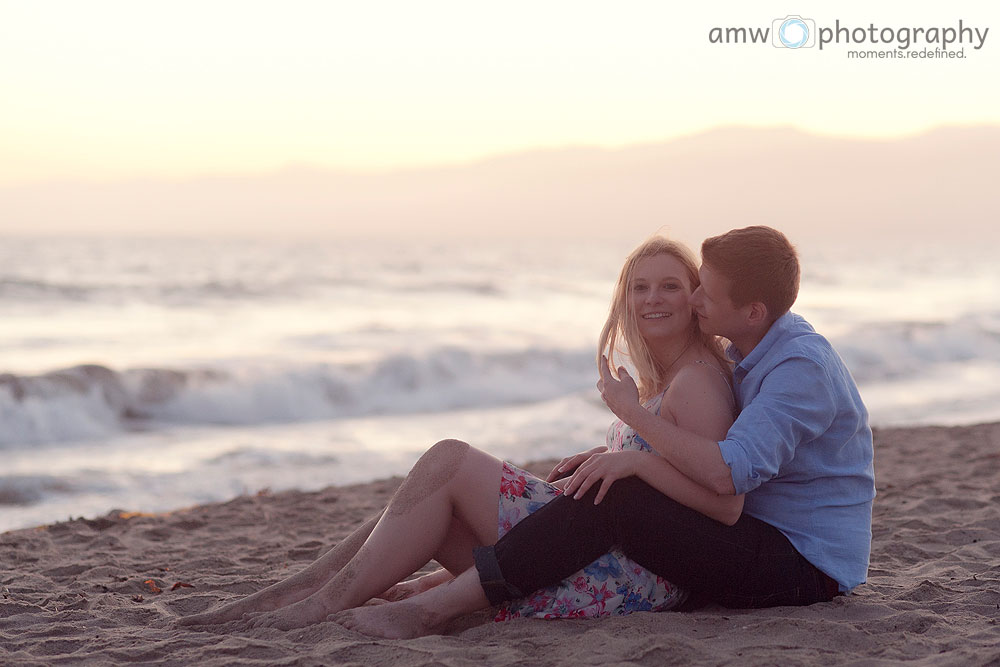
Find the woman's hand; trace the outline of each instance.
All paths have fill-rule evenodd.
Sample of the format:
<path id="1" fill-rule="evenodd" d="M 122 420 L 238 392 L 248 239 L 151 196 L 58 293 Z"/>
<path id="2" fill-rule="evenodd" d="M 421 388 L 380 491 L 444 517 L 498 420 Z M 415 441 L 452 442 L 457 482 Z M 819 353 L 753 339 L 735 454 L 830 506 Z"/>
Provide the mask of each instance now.
<path id="1" fill-rule="evenodd" d="M 642 457 L 649 455 L 645 452 L 637 451 L 620 451 L 594 454 L 578 467 L 564 489 L 564 494 L 578 500 L 597 482 L 601 480 L 601 484 L 593 503 L 598 505 L 616 480 L 635 475 L 642 461 Z"/>
<path id="2" fill-rule="evenodd" d="M 548 483 L 562 491 L 564 491 L 566 486 L 569 481 L 570 477 L 564 477 Z"/>
<path id="3" fill-rule="evenodd" d="M 624 367 L 618 369 L 619 379 L 615 379 L 612 374 L 606 356 L 602 356 L 602 362 L 599 366 L 600 377 L 597 386 L 603 400 L 617 417 L 627 424 L 632 425 L 631 419 L 637 409 L 644 410 L 639 402 L 639 392 L 636 384 Z"/>
<path id="4" fill-rule="evenodd" d="M 552 470 L 546 478 L 546 482 L 551 482 L 569 475 L 580 465 L 594 454 L 601 453 L 607 451 L 607 446 L 601 445 L 581 453 L 576 454 L 562 459 Z"/>

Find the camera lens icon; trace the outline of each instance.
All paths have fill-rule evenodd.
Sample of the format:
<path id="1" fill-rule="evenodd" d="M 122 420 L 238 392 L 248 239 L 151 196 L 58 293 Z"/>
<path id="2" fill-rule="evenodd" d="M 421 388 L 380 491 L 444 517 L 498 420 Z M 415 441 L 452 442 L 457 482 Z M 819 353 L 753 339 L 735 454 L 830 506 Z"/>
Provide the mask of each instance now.
<path id="1" fill-rule="evenodd" d="M 772 45 L 778 48 L 787 48 L 794 49 L 814 47 L 816 31 L 814 20 L 795 15 L 790 15 L 780 19 L 772 20 Z"/>

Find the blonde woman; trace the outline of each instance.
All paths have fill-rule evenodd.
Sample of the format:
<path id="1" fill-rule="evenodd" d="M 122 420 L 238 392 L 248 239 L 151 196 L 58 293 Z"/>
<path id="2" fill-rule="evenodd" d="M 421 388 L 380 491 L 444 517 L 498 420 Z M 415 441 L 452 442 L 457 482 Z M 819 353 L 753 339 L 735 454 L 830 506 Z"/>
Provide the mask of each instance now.
<path id="1" fill-rule="evenodd" d="M 220 609 L 182 619 L 184 625 L 220 623 L 240 619 L 249 626 L 289 629 L 325 620 L 331 615 L 361 606 L 374 597 L 397 601 L 437 586 L 474 567 L 473 548 L 493 544 L 519 521 L 565 491 L 579 496 L 600 479 L 597 504 L 615 479 L 635 476 L 681 504 L 725 524 L 735 524 L 742 512 L 743 496 L 721 495 L 692 481 L 651 450 L 647 442 L 619 420 L 610 427 L 606 444 L 562 460 L 545 481 L 456 439 L 438 442 L 420 458 L 380 516 L 373 518 L 299 574 Z M 699 284 L 697 263 L 686 246 L 655 236 L 633 251 L 621 270 L 607 321 L 600 337 L 598 359 L 601 388 L 625 357 L 632 363 L 640 396 L 647 410 L 682 428 L 715 440 L 723 439 L 734 418 L 734 401 L 729 382 L 729 368 L 716 337 L 703 334 L 687 300 Z M 596 616 L 673 608 L 685 598 L 685 592 L 613 550 L 558 585 L 502 606 L 497 619 L 530 616 L 551 618 Z M 420 628 L 390 621 L 399 637 L 427 632 L 432 619 L 422 619 Z M 409 582 L 399 583 L 434 558 L 445 569 Z M 351 626 L 357 617 L 336 617 Z"/>

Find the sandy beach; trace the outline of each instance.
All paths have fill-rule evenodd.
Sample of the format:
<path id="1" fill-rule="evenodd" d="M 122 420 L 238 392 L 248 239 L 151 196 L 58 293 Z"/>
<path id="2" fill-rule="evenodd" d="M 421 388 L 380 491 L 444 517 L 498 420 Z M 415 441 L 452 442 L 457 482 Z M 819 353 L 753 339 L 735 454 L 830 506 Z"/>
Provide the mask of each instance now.
<path id="1" fill-rule="evenodd" d="M 219 504 L 189 508 L 155 516 L 130 514 L 127 507 L 99 518 L 86 518 L 0 534 L 0 665 L 104 664 L 221 665 L 401 664 L 416 665 L 703 664 L 707 665 L 886 664 L 983 665 L 1000 663 L 1000 423 L 965 427 L 876 430 L 877 497 L 874 512 L 874 536 L 869 581 L 850 596 L 810 607 L 741 611 L 710 607 L 688 613 L 636 614 L 628 617 L 591 620 L 493 622 L 488 612 L 459 619 L 444 635 L 401 641 L 370 639 L 329 622 L 290 632 L 273 630 L 227 631 L 226 626 L 194 630 L 174 627 L 174 619 L 257 590 L 300 569 L 386 503 L 400 478 L 315 492 L 260 493 Z M 549 470 L 549 462 L 527 465 L 536 472 Z"/>

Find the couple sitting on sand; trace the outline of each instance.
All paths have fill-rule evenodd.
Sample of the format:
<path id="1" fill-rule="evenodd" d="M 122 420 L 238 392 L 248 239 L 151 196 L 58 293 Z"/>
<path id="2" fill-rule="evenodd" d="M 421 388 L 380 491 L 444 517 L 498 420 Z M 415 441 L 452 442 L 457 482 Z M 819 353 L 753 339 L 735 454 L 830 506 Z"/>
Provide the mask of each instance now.
<path id="1" fill-rule="evenodd" d="M 297 575 L 222 608 L 182 619 L 185 626 L 241 620 L 247 626 L 289 629 L 329 619 L 369 635 L 399 638 L 433 633 L 455 617 L 492 604 L 499 605 L 498 617 L 585 617 L 674 608 L 696 600 L 743 608 L 809 604 L 832 599 L 865 581 L 869 559 L 874 486 L 872 438 L 865 409 L 851 375 L 829 343 L 802 318 L 789 312 L 799 289 L 799 265 L 795 250 L 779 231 L 757 225 L 705 240 L 700 270 L 688 248 L 658 237 L 637 247 L 623 266 L 599 346 L 599 392 L 619 420 L 610 427 L 606 445 L 563 459 L 544 481 L 455 439 L 438 442 L 420 458 L 384 510 Z M 400 584 L 433 558 L 445 569 Z M 636 378 L 617 364 L 622 352 L 629 359 Z M 719 336 L 731 342 L 724 354 Z"/>

